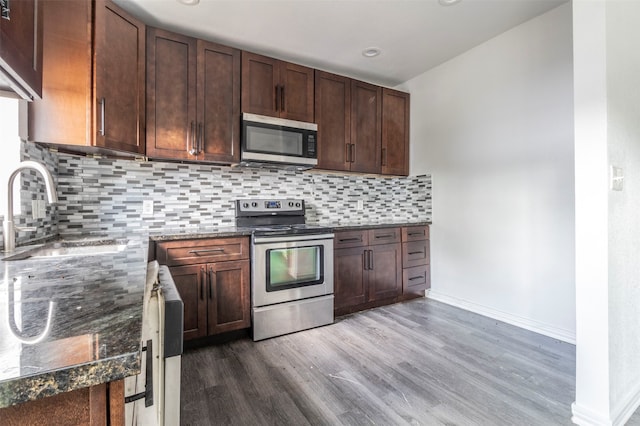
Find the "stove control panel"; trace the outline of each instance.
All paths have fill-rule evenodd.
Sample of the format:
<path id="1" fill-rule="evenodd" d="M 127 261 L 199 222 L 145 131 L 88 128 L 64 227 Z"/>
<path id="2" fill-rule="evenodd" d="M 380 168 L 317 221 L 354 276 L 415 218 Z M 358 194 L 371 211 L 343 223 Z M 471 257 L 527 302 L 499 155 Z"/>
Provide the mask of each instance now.
<path id="1" fill-rule="evenodd" d="M 305 209 L 303 200 L 299 199 L 248 199 L 244 200 L 236 200 L 236 217 L 243 216 L 283 215 L 299 215 L 303 216 Z"/>

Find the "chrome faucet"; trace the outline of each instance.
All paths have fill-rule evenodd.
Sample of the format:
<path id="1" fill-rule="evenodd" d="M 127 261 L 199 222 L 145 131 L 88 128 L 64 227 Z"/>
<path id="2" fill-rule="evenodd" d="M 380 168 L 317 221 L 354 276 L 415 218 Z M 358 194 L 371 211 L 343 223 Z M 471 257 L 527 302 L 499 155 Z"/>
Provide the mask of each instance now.
<path id="1" fill-rule="evenodd" d="M 16 177 L 22 170 L 29 169 L 33 169 L 41 173 L 44 178 L 45 182 L 47 197 L 49 203 L 56 203 L 58 200 L 54 182 L 51 174 L 47 168 L 41 163 L 33 161 L 22 161 L 9 177 L 8 186 L 7 210 L 3 223 L 4 251 L 8 253 L 15 250 L 15 227 L 13 223 L 13 184 Z"/>

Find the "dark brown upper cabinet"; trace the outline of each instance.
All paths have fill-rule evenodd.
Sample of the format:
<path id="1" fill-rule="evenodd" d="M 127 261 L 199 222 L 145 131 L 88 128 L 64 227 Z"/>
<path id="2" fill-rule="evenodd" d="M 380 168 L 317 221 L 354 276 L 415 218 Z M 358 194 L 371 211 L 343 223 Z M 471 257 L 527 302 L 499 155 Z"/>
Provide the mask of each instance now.
<path id="1" fill-rule="evenodd" d="M 147 38 L 147 156 L 155 158 L 179 159 L 231 163 L 239 162 L 240 111 L 240 51 L 235 49 L 159 29 L 149 28 Z"/>
<path id="2" fill-rule="evenodd" d="M 80 0 L 63 0 L 52 2 L 42 2 L 44 24 L 43 66 L 46 71 L 43 76 L 43 99 L 29 103 L 29 139 L 41 143 L 64 145 L 66 150 L 86 152 L 116 151 L 133 155 L 143 155 L 145 150 L 144 138 L 145 118 L 145 25 L 108 0 L 91 2 Z"/>
<path id="3" fill-rule="evenodd" d="M 350 151 L 351 171 L 366 173 L 380 173 L 381 165 L 381 122 L 382 110 L 381 87 L 352 79 L 351 94 L 352 98 L 351 105 L 351 144 Z"/>
<path id="4" fill-rule="evenodd" d="M 316 88 L 315 92 L 316 120 L 318 127 L 318 168 L 333 170 L 369 173 L 380 173 L 381 167 L 381 88 L 367 83 L 316 70 Z"/>
<path id="5" fill-rule="evenodd" d="M 315 114 L 318 127 L 318 169 L 396 175 L 408 175 L 409 167 L 409 94 L 377 86 L 338 75 L 316 70 L 315 85 Z"/>
<path id="6" fill-rule="evenodd" d="M 409 173 L 409 130 L 410 96 L 408 93 L 400 92 L 392 89 L 382 88 L 382 135 L 381 168 L 382 174 L 391 175 L 402 175 L 407 176 Z"/>
<path id="7" fill-rule="evenodd" d="M 242 111 L 244 112 L 277 117 L 307 122 L 314 122 L 314 69 L 243 51 L 242 56 Z"/>
<path id="8" fill-rule="evenodd" d="M 349 159 L 349 151 L 351 143 L 351 79 L 346 77 L 316 70 L 315 75 L 315 121 L 318 125 L 318 168 L 332 170 L 349 171 L 351 166 Z"/>
<path id="9" fill-rule="evenodd" d="M 42 93 L 42 44 L 43 36 L 42 1 L 34 0 L 10 1 L 10 7 L 3 7 L 2 14 L 0 18 L 0 90 L 11 91 L 26 99 L 40 98 Z"/>

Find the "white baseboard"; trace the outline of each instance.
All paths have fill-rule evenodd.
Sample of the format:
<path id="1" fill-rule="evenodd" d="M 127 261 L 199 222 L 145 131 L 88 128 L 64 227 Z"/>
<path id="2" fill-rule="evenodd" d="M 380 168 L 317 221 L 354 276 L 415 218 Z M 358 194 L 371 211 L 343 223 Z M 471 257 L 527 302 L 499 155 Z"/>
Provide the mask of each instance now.
<path id="1" fill-rule="evenodd" d="M 621 426 L 625 424 L 638 408 L 640 405 L 640 384 L 637 384 L 627 395 L 622 401 L 621 403 L 614 406 L 612 414 L 613 421 L 612 425 L 619 425 Z"/>
<path id="2" fill-rule="evenodd" d="M 428 293 L 428 298 L 454 306 L 491 318 L 522 328 L 575 345 L 576 341 L 576 337 L 575 332 L 573 332 L 531 319 L 521 317 L 468 301 L 443 294 L 431 290 Z"/>
<path id="3" fill-rule="evenodd" d="M 578 425 L 583 426 L 613 426 L 611 420 L 583 406 L 579 406 L 575 401 L 571 406 L 572 410 L 572 422 Z"/>

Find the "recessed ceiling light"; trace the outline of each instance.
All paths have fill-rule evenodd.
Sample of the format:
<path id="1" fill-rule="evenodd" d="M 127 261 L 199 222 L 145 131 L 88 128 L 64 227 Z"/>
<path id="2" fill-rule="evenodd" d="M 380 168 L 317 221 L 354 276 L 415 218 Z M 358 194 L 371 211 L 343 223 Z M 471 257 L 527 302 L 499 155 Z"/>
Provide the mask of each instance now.
<path id="1" fill-rule="evenodd" d="M 176 0 L 180 3 L 185 5 L 192 6 L 199 4 L 200 0 Z"/>
<path id="2" fill-rule="evenodd" d="M 376 57 L 377 56 L 381 54 L 381 50 L 379 48 L 375 47 L 370 47 L 368 48 L 367 48 L 362 51 L 362 55 L 368 58 Z"/>
<path id="3" fill-rule="evenodd" d="M 462 0 L 438 0 L 439 4 L 443 6 L 450 6 L 458 3 Z"/>

